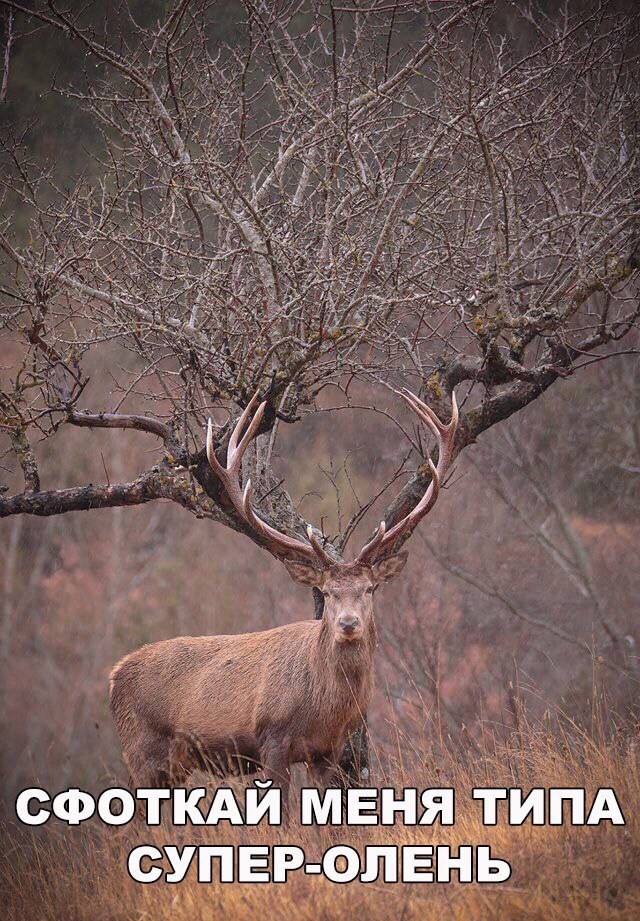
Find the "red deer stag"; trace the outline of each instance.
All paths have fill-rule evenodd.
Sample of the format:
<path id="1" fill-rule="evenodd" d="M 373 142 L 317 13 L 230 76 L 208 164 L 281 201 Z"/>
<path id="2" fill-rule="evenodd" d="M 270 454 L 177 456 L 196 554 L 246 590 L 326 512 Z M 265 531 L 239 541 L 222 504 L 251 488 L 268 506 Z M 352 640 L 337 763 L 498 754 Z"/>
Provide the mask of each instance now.
<path id="1" fill-rule="evenodd" d="M 377 584 L 391 580 L 405 567 L 406 552 L 391 554 L 400 536 L 411 531 L 433 506 L 453 454 L 458 412 L 454 394 L 451 421 L 446 425 L 417 397 L 406 390 L 398 392 L 436 436 L 439 450 L 437 468 L 428 460 L 432 479 L 419 503 L 389 531 L 382 521 L 375 534 L 352 562 L 338 562 L 327 554 L 309 526 L 308 543 L 279 532 L 257 515 L 251 504 L 251 481 L 241 488 L 241 460 L 247 446 L 258 429 L 267 403 L 262 403 L 251 418 L 257 399 L 257 393 L 240 417 L 228 445 L 226 468 L 215 457 L 211 421 L 207 438 L 207 456 L 237 513 L 252 527 L 283 562 L 294 581 L 320 589 L 325 599 L 322 620 L 309 620 L 249 634 L 176 638 L 148 645 L 123 658 L 111 672 L 110 704 L 133 785 L 150 786 L 182 783 L 190 771 L 199 766 L 220 775 L 263 768 L 266 775 L 280 783 L 286 805 L 291 764 L 305 761 L 315 779 L 328 783 L 349 733 L 357 727 L 367 708 L 371 692 L 376 635 L 372 598 Z"/>

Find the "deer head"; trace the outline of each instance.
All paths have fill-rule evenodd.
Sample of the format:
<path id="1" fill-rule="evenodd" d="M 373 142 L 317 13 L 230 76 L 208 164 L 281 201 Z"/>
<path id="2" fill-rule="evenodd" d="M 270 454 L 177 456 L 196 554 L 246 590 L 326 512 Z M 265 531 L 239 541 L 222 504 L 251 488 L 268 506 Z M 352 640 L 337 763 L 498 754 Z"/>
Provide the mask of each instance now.
<path id="1" fill-rule="evenodd" d="M 257 392 L 242 414 L 231 435 L 227 450 L 226 466 L 220 464 L 214 453 L 213 426 L 210 418 L 207 433 L 207 457 L 213 470 L 222 482 L 229 499 L 240 518 L 262 537 L 269 550 L 283 562 L 293 580 L 318 589 L 324 597 L 324 618 L 331 628 L 336 642 L 344 643 L 362 639 L 373 626 L 373 595 L 379 583 L 391 581 L 403 570 L 407 557 L 406 551 L 394 552 L 395 545 L 408 537 L 419 522 L 433 507 L 452 459 L 458 419 L 458 409 L 455 396 L 452 392 L 452 415 L 449 424 L 442 423 L 435 413 L 414 394 L 404 389 L 396 392 L 431 430 L 437 439 L 438 449 L 437 467 L 428 456 L 426 461 L 431 473 L 431 480 L 422 498 L 408 514 L 388 530 L 383 520 L 371 539 L 351 562 L 337 560 L 326 552 L 313 528 L 307 527 L 308 542 L 292 537 L 274 528 L 260 517 L 251 506 L 252 485 L 249 478 L 243 490 L 241 483 L 241 465 L 244 452 L 259 428 L 267 403 L 263 402 L 255 409 L 258 398 Z"/>

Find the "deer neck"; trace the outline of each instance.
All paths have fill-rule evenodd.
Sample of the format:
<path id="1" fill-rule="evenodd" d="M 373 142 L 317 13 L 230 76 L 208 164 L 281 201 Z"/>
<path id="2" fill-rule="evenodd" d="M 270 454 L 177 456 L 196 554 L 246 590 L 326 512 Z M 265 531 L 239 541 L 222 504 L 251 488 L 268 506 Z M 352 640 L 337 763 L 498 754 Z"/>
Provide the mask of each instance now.
<path id="1" fill-rule="evenodd" d="M 373 662 L 376 645 L 376 633 L 375 624 L 372 617 L 368 630 L 361 639 L 348 642 L 338 642 L 333 635 L 333 631 L 323 619 L 318 636 L 317 650 L 318 662 L 321 672 L 326 674 L 328 683 L 348 686 L 351 693 L 360 688 L 367 693 L 372 682 Z"/>

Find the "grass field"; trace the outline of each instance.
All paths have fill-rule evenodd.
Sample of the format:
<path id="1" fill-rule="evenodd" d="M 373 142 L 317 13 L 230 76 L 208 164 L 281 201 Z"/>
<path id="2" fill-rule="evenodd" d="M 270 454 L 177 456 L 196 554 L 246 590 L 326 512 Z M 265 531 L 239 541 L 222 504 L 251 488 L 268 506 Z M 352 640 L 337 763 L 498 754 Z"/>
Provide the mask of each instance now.
<path id="1" fill-rule="evenodd" d="M 90 824 L 70 829 L 54 821 L 38 831 L 19 830 L 11 820 L 3 827 L 2 914 L 9 921 L 203 921 L 227 918 L 257 921 L 348 919 L 375 921 L 439 921 L 449 918 L 467 921 L 537 919 L 541 921 L 637 921 L 640 915 L 640 775 L 634 733 L 616 735 L 581 730 L 565 719 L 533 726 L 523 721 L 520 729 L 501 741 L 486 735 L 472 756 L 414 749 L 411 768 L 397 764 L 376 775 L 378 786 L 456 787 L 456 823 L 454 827 L 304 827 L 295 822 L 288 828 L 189 828 L 129 826 L 123 830 Z M 146 886 L 131 881 L 126 870 L 128 852 L 139 843 L 172 844 L 301 844 L 309 861 L 335 843 L 361 848 L 367 844 L 489 844 L 494 855 L 511 861 L 512 877 L 503 884 L 352 883 L 339 885 L 295 871 L 285 885 L 198 883 L 192 874 L 179 884 L 155 883 Z M 628 823 L 623 828 L 606 822 L 598 826 L 510 826 L 500 819 L 496 827 L 483 827 L 479 805 L 470 798 L 473 786 L 586 787 L 588 804 L 597 788 L 613 786 Z"/>

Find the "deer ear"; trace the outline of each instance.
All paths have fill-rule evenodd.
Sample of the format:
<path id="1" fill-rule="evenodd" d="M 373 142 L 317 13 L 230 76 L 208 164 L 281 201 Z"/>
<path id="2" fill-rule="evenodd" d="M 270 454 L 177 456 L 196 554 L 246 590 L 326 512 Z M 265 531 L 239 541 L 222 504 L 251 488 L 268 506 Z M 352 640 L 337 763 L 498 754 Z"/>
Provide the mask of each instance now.
<path id="1" fill-rule="evenodd" d="M 397 554 L 387 558 L 374 565 L 372 568 L 373 575 L 376 583 L 392 581 L 403 570 L 408 558 L 408 552 L 402 551 Z"/>
<path id="2" fill-rule="evenodd" d="M 285 559 L 283 562 L 290 576 L 294 582 L 305 585 L 316 587 L 320 585 L 322 573 L 310 564 Z"/>

